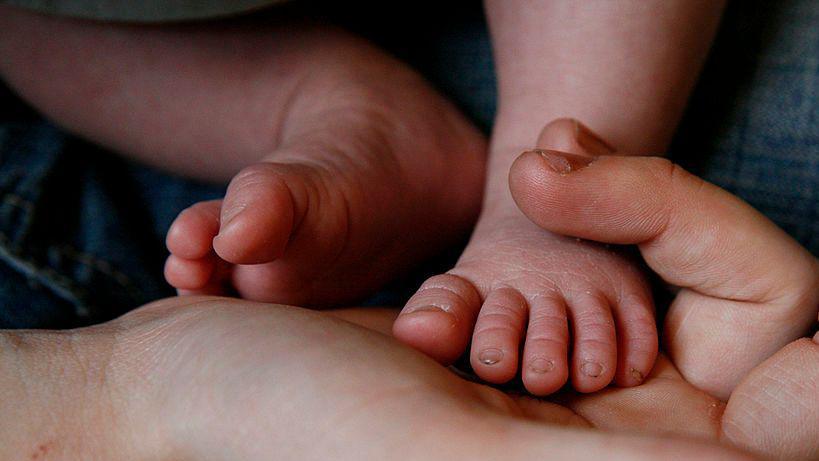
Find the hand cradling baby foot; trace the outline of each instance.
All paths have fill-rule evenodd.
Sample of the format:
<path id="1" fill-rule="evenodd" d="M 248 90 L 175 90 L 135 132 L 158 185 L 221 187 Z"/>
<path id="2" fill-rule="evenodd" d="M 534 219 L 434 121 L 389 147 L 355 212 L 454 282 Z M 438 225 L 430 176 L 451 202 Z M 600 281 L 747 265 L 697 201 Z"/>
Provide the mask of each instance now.
<path id="1" fill-rule="evenodd" d="M 768 362 L 764 372 L 751 372 L 792 341 L 814 332 L 819 298 L 819 261 L 783 230 L 739 198 L 695 176 L 664 158 L 620 155 L 601 155 L 586 167 L 565 172 L 554 167 L 575 162 L 574 155 L 554 152 L 527 152 L 517 158 L 510 169 L 509 185 L 516 203 L 525 215 L 544 230 L 612 244 L 635 245 L 647 267 L 676 291 L 664 317 L 663 350 L 686 381 L 718 399 L 765 405 L 764 413 L 775 407 L 751 397 L 761 382 L 774 389 L 782 378 L 793 384 L 793 379 L 777 373 L 775 362 Z M 802 391 L 796 391 L 776 401 L 791 400 Z M 731 428 L 734 435 L 747 436 L 748 432 Z M 756 423 L 763 420 L 753 417 L 741 425 Z"/>
<path id="2" fill-rule="evenodd" d="M 476 374 L 487 382 L 499 384 L 511 380 L 519 373 L 527 390 L 535 395 L 545 395 L 556 391 L 570 379 L 574 388 L 582 392 L 598 391 L 613 381 L 622 386 L 636 386 L 650 372 L 657 354 L 657 335 L 651 293 L 646 280 L 634 262 L 614 249 L 591 242 L 562 236 L 546 231 L 534 224 L 518 210 L 505 184 L 509 169 L 498 171 L 490 166 L 490 179 L 484 210 L 469 244 L 455 267 L 447 273 L 429 278 L 409 301 L 394 325 L 394 333 L 397 338 L 444 363 L 452 363 L 469 347 L 470 362 Z M 537 143 L 538 148 L 574 152 L 576 156 L 550 157 L 547 150 L 541 151 L 557 171 L 566 172 L 590 163 L 594 155 L 611 154 L 612 149 L 575 120 L 562 119 L 551 123 L 543 130 Z"/>

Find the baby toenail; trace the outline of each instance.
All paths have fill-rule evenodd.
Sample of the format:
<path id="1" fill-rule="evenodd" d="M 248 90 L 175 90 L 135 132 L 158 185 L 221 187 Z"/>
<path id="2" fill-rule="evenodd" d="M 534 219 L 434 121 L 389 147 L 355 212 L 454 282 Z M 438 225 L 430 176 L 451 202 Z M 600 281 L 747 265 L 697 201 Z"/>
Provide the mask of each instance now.
<path id="1" fill-rule="evenodd" d="M 407 314 L 419 312 L 447 312 L 443 308 L 433 305 L 426 305 L 422 306 L 408 310 L 403 314 Z"/>
<path id="2" fill-rule="evenodd" d="M 233 221 L 246 209 L 246 205 L 236 205 L 227 210 L 224 210 L 222 215 L 220 218 L 221 223 L 220 230 L 224 230 L 228 228 Z"/>
<path id="3" fill-rule="evenodd" d="M 642 382 L 644 378 L 643 374 L 638 370 L 633 368 L 630 371 L 631 376 L 638 382 Z"/>
<path id="4" fill-rule="evenodd" d="M 541 374 L 546 373 L 552 371 L 555 367 L 554 361 L 541 358 L 539 358 L 532 361 L 529 367 L 531 371 Z"/>
<path id="5" fill-rule="evenodd" d="M 481 352 L 478 357 L 480 362 L 485 365 L 493 365 L 498 363 L 502 360 L 504 355 L 502 351 L 498 349 L 490 348 L 492 349 L 486 349 Z"/>
<path id="6" fill-rule="evenodd" d="M 591 362 L 584 362 L 581 367 L 582 373 L 590 377 L 596 377 L 600 376 L 603 372 L 603 367 L 599 363 Z"/>
<path id="7" fill-rule="evenodd" d="M 544 149 L 537 149 L 533 151 L 540 155 L 544 160 L 549 169 L 561 175 L 565 175 L 583 169 L 592 163 L 597 157 L 592 157 L 584 156 L 557 151 Z"/>
<path id="8" fill-rule="evenodd" d="M 575 131 L 575 138 L 578 144 L 585 149 L 588 154 L 605 155 L 614 153 L 615 149 L 603 140 L 595 133 L 577 120 L 572 119 Z"/>

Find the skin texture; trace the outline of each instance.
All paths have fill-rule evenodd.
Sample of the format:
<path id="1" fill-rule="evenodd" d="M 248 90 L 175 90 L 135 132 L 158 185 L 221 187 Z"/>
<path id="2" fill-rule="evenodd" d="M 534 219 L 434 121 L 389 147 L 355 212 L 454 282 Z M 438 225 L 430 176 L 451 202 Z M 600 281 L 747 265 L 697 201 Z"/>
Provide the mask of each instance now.
<path id="1" fill-rule="evenodd" d="M 429 279 L 408 303 L 394 330 L 396 337 L 446 363 L 452 363 L 466 347 L 471 337 L 470 357 L 472 366 L 478 376 L 490 382 L 501 383 L 511 380 L 518 372 L 518 363 L 522 362 L 521 375 L 527 390 L 535 395 L 545 395 L 560 389 L 570 377 L 573 388 L 583 392 L 592 392 L 606 386 L 616 376 L 618 385 L 638 385 L 650 371 L 657 353 L 657 337 L 651 297 L 647 283 L 628 258 L 608 248 L 544 232 L 520 214 L 519 218 L 508 217 L 515 225 L 507 227 L 508 220 L 503 222 L 489 245 L 481 242 L 487 228 L 479 226 L 469 246 L 455 268 L 447 274 Z M 540 146 L 565 146 L 567 132 L 572 139 L 579 125 L 572 120 L 560 120 L 540 138 Z M 493 351 L 499 359 L 497 363 L 483 363 L 496 356 L 483 354 Z M 442 327 L 438 320 L 442 317 L 449 320 Z M 523 343 L 522 358 L 517 354 Z M 469 281 L 481 281 L 481 286 Z"/>
<path id="2" fill-rule="evenodd" d="M 3 391 L 20 399 L 2 401 L 4 414 L 16 416 L 15 424 L 0 431 L 3 457 L 42 453 L 45 459 L 269 459 L 272 453 L 276 459 L 449 459 L 466 456 L 476 459 L 528 459 L 551 456 L 579 459 L 669 459 L 692 456 L 707 459 L 749 459 L 741 454 L 714 446 L 716 421 L 707 411 L 713 399 L 692 390 L 672 371 L 657 392 L 682 392 L 692 397 L 678 407 L 693 420 L 670 421 L 663 429 L 647 423 L 656 407 L 651 401 L 615 394 L 592 401 L 579 400 L 562 406 L 528 399 L 517 400 L 491 388 L 460 379 L 435 362 L 383 335 L 315 311 L 228 299 L 188 297 L 159 301 L 106 325 L 60 334 L 32 331 L 3 334 L 4 341 L 12 337 L 17 346 L 3 349 Z M 605 423 L 608 405 L 629 405 L 632 435 L 590 431 L 588 427 Z M 703 441 L 658 437 L 657 430 L 672 432 L 678 424 Z M 371 323 L 392 319 L 394 312 L 352 312 Z M 650 381 L 646 386 L 630 391 L 656 398 Z M 55 368 L 65 370 L 62 386 L 53 381 Z M 102 423 L 112 429 L 101 435 L 92 429 Z M 10 357 L 19 364 L 8 368 Z M 46 353 L 54 358 L 43 362 Z M 585 416 L 571 409 L 575 405 Z"/>
<path id="3" fill-rule="evenodd" d="M 280 459 L 511 459 L 567 458 L 578 459 L 753 459 L 751 453 L 768 459 L 809 460 L 819 457 L 819 406 L 815 398 L 819 376 L 819 335 L 794 340 L 773 352 L 738 382 L 726 404 L 686 381 L 671 359 L 662 355 L 642 386 L 608 389 L 594 394 L 560 393 L 548 401 L 516 396 L 459 378 L 430 359 L 386 336 L 396 312 L 385 309 L 354 309 L 330 313 L 223 298 L 186 297 L 154 302 L 107 324 L 65 332 L 29 331 L 0 332 L 0 409 L 7 424 L 0 423 L 0 456 L 58 459 L 270 459 L 272 453 Z M 770 286 L 795 304 L 781 306 L 817 319 L 817 303 L 802 303 L 805 296 L 817 301 L 816 262 L 807 251 L 740 200 L 677 169 L 681 182 L 658 200 L 655 188 L 616 189 L 596 202 L 555 200 L 562 191 L 597 190 L 604 181 L 650 185 L 670 163 L 661 159 L 608 156 L 589 162 L 592 158 L 550 153 L 565 161 L 527 152 L 519 158 L 510 174 L 510 185 L 521 208 L 536 220 L 548 217 L 565 231 L 588 237 L 598 229 L 607 228 L 617 240 L 640 241 L 643 235 L 656 235 L 650 252 L 640 244 L 645 260 L 666 279 L 683 280 L 691 275 L 690 261 L 679 258 L 680 250 L 705 233 L 729 244 L 728 250 L 705 254 L 697 272 L 721 274 L 709 288 L 710 307 L 730 310 L 735 302 L 735 274 L 763 273 L 758 286 Z M 700 199 L 697 214 L 687 215 L 685 208 L 669 207 L 658 234 L 656 220 L 615 220 L 609 210 L 650 211 L 661 199 L 673 204 L 702 189 L 711 191 Z M 670 350 L 697 350 L 701 337 L 671 334 L 666 345 Z M 705 226 L 728 208 L 741 218 L 710 229 Z M 780 313 L 763 303 L 757 306 L 765 320 L 776 321 Z M 721 352 L 704 357 L 701 366 L 721 367 Z M 798 264 L 782 265 L 772 250 L 786 251 Z M 744 258 L 761 248 L 771 248 L 770 258 Z M 680 290 L 673 306 L 679 306 L 688 296 Z M 691 327 L 709 328 L 694 315 Z M 730 342 L 733 332 L 715 329 Z M 780 338 L 760 336 L 759 343 Z"/>
<path id="4" fill-rule="evenodd" d="M 277 19 L 185 26 L 131 26 L 45 17 L 0 5 L 0 75 L 30 103 L 69 130 L 129 156 L 175 172 L 204 179 L 231 181 L 224 200 L 199 203 L 182 212 L 167 234 L 167 245 L 171 253 L 165 268 L 166 280 L 186 294 L 237 294 L 246 299 L 319 307 L 354 302 L 413 265 L 437 253 L 467 233 L 479 211 L 485 152 L 485 139 L 457 110 L 408 67 L 352 35 L 333 28 Z M 447 173 L 457 164 L 459 175 L 454 179 Z"/>
<path id="5" fill-rule="evenodd" d="M 515 157 L 530 146 L 545 121 L 561 117 L 575 117 L 597 130 L 609 142 L 602 142 L 581 124 L 564 120 L 577 133 L 577 141 L 544 132 L 537 146 L 571 151 L 576 143 L 597 154 L 609 153 L 613 148 L 639 156 L 662 152 L 667 146 L 704 59 L 719 19 L 723 2 L 679 0 L 573 1 L 487 0 L 486 9 L 492 37 L 499 88 L 498 110 L 491 139 L 483 210 L 468 246 L 453 270 L 428 280 L 406 305 L 404 314 L 396 323 L 394 334 L 401 340 L 443 362 L 449 363 L 468 349 L 473 369 L 483 380 L 502 384 L 520 373 L 527 390 L 541 396 L 555 391 L 569 381 L 576 390 L 592 393 L 613 381 L 620 386 L 637 386 L 650 371 L 657 351 L 651 294 L 637 266 L 614 249 L 557 235 L 533 224 L 516 208 L 507 186 L 508 171 Z"/>
<path id="6" fill-rule="evenodd" d="M 6 396 L 1 405 L 12 425 L 1 425 L 2 456 L 46 452 L 51 459 L 269 459 L 274 452 L 277 459 L 450 459 L 465 456 L 476 459 L 529 459 L 547 456 L 582 459 L 752 459 L 747 455 L 716 444 L 725 443 L 781 459 L 813 459 L 819 451 L 814 435 L 819 425 L 819 410 L 810 396 L 819 368 L 819 344 L 809 339 L 798 340 L 761 365 L 742 384 L 727 406 L 686 382 L 664 356 L 641 387 L 613 388 L 594 394 L 561 394 L 553 402 L 514 396 L 457 377 L 438 364 L 382 334 L 338 319 L 350 318 L 386 329 L 395 312 L 353 310 L 330 315 L 287 306 L 264 305 L 235 299 L 187 297 L 156 302 L 111 323 L 87 329 L 56 334 L 38 331 L 2 333 L 2 387 Z M 806 400 L 774 400 L 766 387 L 773 372 L 781 393 Z M 102 424 L 112 429 L 101 433 L 92 429 Z M 781 427 L 756 422 L 776 419 Z"/>
<path id="7" fill-rule="evenodd" d="M 692 175 L 665 159 L 604 156 L 595 157 L 578 148 L 573 155 L 545 150 L 524 153 L 517 159 L 510 172 L 510 189 L 521 210 L 535 223 L 555 232 L 607 243 L 636 245 L 648 266 L 668 283 L 680 288 L 666 316 L 664 334 L 666 350 L 687 381 L 725 400 L 748 372 L 786 344 L 803 335 L 814 325 L 819 304 L 819 265 L 814 257 L 775 225 L 738 198 Z M 553 124 L 544 129 L 544 135 L 555 129 Z M 564 129 L 564 137 L 571 138 L 571 132 Z"/>
<path id="8" fill-rule="evenodd" d="M 177 172 L 209 179 L 233 178 L 224 200 L 196 204 L 181 214 L 169 232 L 166 279 L 184 294 L 237 294 L 246 299 L 320 307 L 353 302 L 414 263 L 438 251 L 469 228 L 478 210 L 484 140 L 459 114 L 415 74 L 367 44 L 340 31 L 288 21 L 197 26 L 156 27 L 108 25 L 43 17 L 5 8 L 0 39 L 3 77 L 36 107 L 72 131 L 128 155 Z M 398 322 L 395 332 L 402 340 L 445 362 L 462 353 L 472 338 L 471 363 L 480 377 L 495 384 L 508 381 L 521 369 L 528 390 L 541 396 L 557 390 L 570 378 L 575 389 L 590 393 L 611 383 L 636 386 L 651 369 L 657 350 L 650 294 L 642 277 L 626 258 L 605 248 L 556 236 L 532 225 L 514 206 L 504 184 L 512 157 L 545 113 L 602 113 L 606 118 L 591 118 L 619 141 L 625 138 L 652 140 L 640 150 L 665 144 L 697 73 L 719 13 L 719 4 L 697 2 L 592 4 L 561 2 L 540 3 L 487 3 L 498 62 L 500 107 L 491 149 L 491 165 L 483 216 L 463 257 L 448 275 L 430 280 L 407 307 L 415 316 Z M 461 302 L 457 322 L 428 310 Z M 533 40 L 544 29 L 567 33 L 545 41 Z M 618 111 L 600 111 L 604 99 Z M 627 56 L 612 67 L 608 56 Z M 531 117 L 534 101 L 543 112 Z M 631 92 L 636 79 L 644 91 Z M 650 48 L 632 38 L 647 38 Z M 596 71 L 604 63 L 611 73 Z"/>
<path id="9" fill-rule="evenodd" d="M 778 349 L 807 329 L 816 316 L 816 261 L 742 203 L 689 178 L 662 198 L 671 202 L 696 191 L 707 190 L 696 204 L 736 218 L 714 232 L 728 241 L 738 233 L 751 242 L 785 251 L 789 260 L 761 269 L 746 246 L 725 252 L 703 244 L 704 273 L 727 273 L 738 278 L 716 278 L 714 287 L 690 280 L 692 261 L 681 261 L 675 243 L 690 237 L 690 232 L 674 231 L 673 221 L 651 221 L 663 208 L 642 196 L 634 203 L 628 191 L 599 199 L 594 207 L 620 209 L 643 203 L 650 212 L 626 223 L 612 218 L 613 213 L 582 213 L 587 207 L 561 208 L 572 201 L 554 201 L 550 194 L 579 191 L 568 186 L 556 192 L 537 180 L 555 163 L 530 165 L 530 154 L 513 171 L 512 184 L 520 205 L 533 221 L 576 236 L 592 238 L 594 229 L 620 229 L 618 243 L 641 243 L 646 260 L 663 276 L 702 296 L 695 304 L 678 295 L 676 305 L 686 321 L 669 335 L 668 347 L 683 373 L 720 393 L 733 393 L 722 418 L 718 402 L 689 385 L 661 360 L 642 388 L 619 389 L 593 396 L 560 396 L 564 406 L 512 399 L 499 392 L 458 379 L 436 364 L 376 333 L 303 309 L 213 298 L 175 299 L 153 304 L 108 325 L 63 333 L 19 332 L 2 334 L 4 413 L 15 426 L 3 432 L 4 458 L 25 454 L 69 459 L 144 458 L 248 459 L 268 458 L 272 452 L 304 458 L 381 459 L 399 452 L 407 459 L 461 456 L 514 459 L 541 456 L 564 456 L 656 459 L 661 456 L 730 459 L 731 453 L 707 444 L 656 437 L 657 431 L 727 441 L 767 455 L 791 459 L 816 458 L 817 411 L 814 407 L 817 339 L 800 339 Z M 748 363 L 768 358 L 756 368 L 746 362 L 723 378 L 719 362 L 724 354 L 718 346 L 702 353 L 702 332 L 714 319 L 685 308 L 697 304 L 718 312 L 737 312 L 733 320 L 749 313 L 771 330 L 754 331 Z M 620 160 L 598 160 L 623 180 L 649 172 L 646 185 L 671 167 L 646 163 L 632 169 L 611 167 Z M 705 227 L 699 219 L 672 208 L 668 216 L 678 216 L 686 231 Z M 618 435 L 573 427 L 628 428 L 645 436 Z M 103 434 L 82 428 L 102 427 L 126 428 Z M 742 339 L 729 335 L 714 337 L 731 345 Z M 383 405 L 373 405 L 373 388 L 381 392 Z M 788 398 L 770 402 L 772 387 Z M 688 350 L 701 353 L 689 364 L 685 355 Z M 369 318 L 366 323 L 382 326 L 384 318 Z M 515 302 L 514 295 L 503 292 L 503 301 Z M 771 429 L 768 420 L 778 420 L 781 428 Z M 750 285 L 748 296 L 735 294 Z"/>

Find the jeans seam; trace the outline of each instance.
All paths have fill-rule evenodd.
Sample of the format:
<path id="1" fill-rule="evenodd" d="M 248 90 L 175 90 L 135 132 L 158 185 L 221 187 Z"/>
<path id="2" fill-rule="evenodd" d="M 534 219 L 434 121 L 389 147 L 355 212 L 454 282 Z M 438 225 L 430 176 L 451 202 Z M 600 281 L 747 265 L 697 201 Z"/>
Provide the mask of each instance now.
<path id="1" fill-rule="evenodd" d="M 57 251 L 67 258 L 86 267 L 94 269 L 113 280 L 124 288 L 134 293 L 141 293 L 131 279 L 124 273 L 115 269 L 109 261 L 102 259 L 90 253 L 84 252 L 70 245 L 65 244 L 60 247 L 48 247 Z"/>
<path id="2" fill-rule="evenodd" d="M 6 192 L 2 200 L 3 203 L 16 207 L 22 210 L 27 213 L 32 213 L 34 209 L 34 205 L 32 201 L 27 200 L 20 196 L 16 194 Z"/>
<path id="3" fill-rule="evenodd" d="M 65 244 L 59 247 L 51 246 L 48 248 L 55 250 L 67 258 L 75 262 L 96 270 L 106 276 L 116 281 L 119 285 L 133 293 L 141 293 L 131 279 L 124 273 L 115 269 L 109 261 L 100 258 L 90 253 L 84 252 L 68 244 Z M 2 203 L 16 207 L 27 213 L 33 213 L 34 209 L 34 203 L 14 193 L 5 193 L 3 198 Z M 9 242 L 8 235 L 4 233 L 0 232 L 5 242 Z"/>
<path id="4" fill-rule="evenodd" d="M 60 297 L 70 302 L 74 307 L 74 312 L 77 317 L 86 318 L 92 316 L 88 304 L 87 291 L 83 285 L 72 278 L 59 272 L 47 264 L 41 264 L 34 259 L 23 255 L 6 232 L 0 230 L 0 257 L 26 277 L 36 281 L 48 287 Z M 141 299 L 143 294 L 130 277 L 115 268 L 111 262 L 97 257 L 90 253 L 82 251 L 68 244 L 63 244 L 58 246 L 50 245 L 44 249 L 48 252 L 54 251 L 71 262 L 101 274 L 107 279 L 112 281 L 124 289 L 135 299 Z M 5 192 L 0 200 L 0 203 L 20 209 L 24 215 L 24 222 L 29 220 L 35 209 L 35 203 L 15 193 Z"/>
<path id="5" fill-rule="evenodd" d="M 35 208 L 33 201 L 28 200 L 17 194 L 10 192 L 3 192 L 2 204 L 11 206 L 22 211 L 24 216 L 22 220 L 18 225 L 19 227 L 26 228 L 30 225 L 31 218 L 33 215 Z M 5 237 L 8 237 L 7 233 Z"/>
<path id="6" fill-rule="evenodd" d="M 8 237 L 4 232 L 0 231 L 0 257 L 6 260 L 28 277 L 48 285 L 47 281 L 56 284 L 58 289 L 55 290 L 60 297 L 72 303 L 75 307 L 75 314 L 79 317 L 88 317 L 90 313 L 87 308 L 81 304 L 81 300 L 85 298 L 83 288 L 69 278 L 46 266 L 42 266 L 30 259 L 24 257 L 16 252 L 12 251 L 9 246 L 10 241 Z M 43 281 L 44 276 L 49 278 Z"/>

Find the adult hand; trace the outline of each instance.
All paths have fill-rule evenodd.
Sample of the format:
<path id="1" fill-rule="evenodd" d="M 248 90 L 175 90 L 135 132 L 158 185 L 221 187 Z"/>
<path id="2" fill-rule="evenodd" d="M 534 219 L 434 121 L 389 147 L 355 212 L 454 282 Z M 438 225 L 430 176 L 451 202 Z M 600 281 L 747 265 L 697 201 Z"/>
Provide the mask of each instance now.
<path id="1" fill-rule="evenodd" d="M 0 459 L 201 459 L 206 460 L 323 459 L 582 459 L 749 459 L 744 455 L 708 442 L 666 437 L 655 432 L 683 433 L 713 440 L 718 428 L 714 400 L 685 383 L 666 361 L 640 387 L 614 391 L 571 404 L 579 414 L 559 405 L 523 398 L 516 400 L 501 391 L 461 379 L 432 360 L 384 335 L 321 312 L 221 298 L 173 298 L 148 305 L 106 325 L 66 332 L 4 332 L 0 334 L 0 415 Z M 394 311 L 349 311 L 337 315 L 383 330 L 389 330 Z M 589 430 L 591 424 L 646 432 L 638 435 Z"/>
<path id="2" fill-rule="evenodd" d="M 607 243 L 636 245 L 648 266 L 667 282 L 680 288 L 667 313 L 663 334 L 665 351 L 687 381 L 717 397 L 730 400 L 722 422 L 722 436 L 733 443 L 779 456 L 819 458 L 819 443 L 814 435 L 819 431 L 819 349 L 816 339 L 801 339 L 816 322 L 819 299 L 819 265 L 816 258 L 749 205 L 725 191 L 694 176 L 663 158 L 611 156 L 597 140 L 576 139 L 573 120 L 559 120 L 545 127 L 538 144 L 542 149 L 520 155 L 510 172 L 510 189 L 520 208 L 532 221 L 553 232 Z M 556 149 L 580 154 L 574 155 L 545 149 Z"/>

